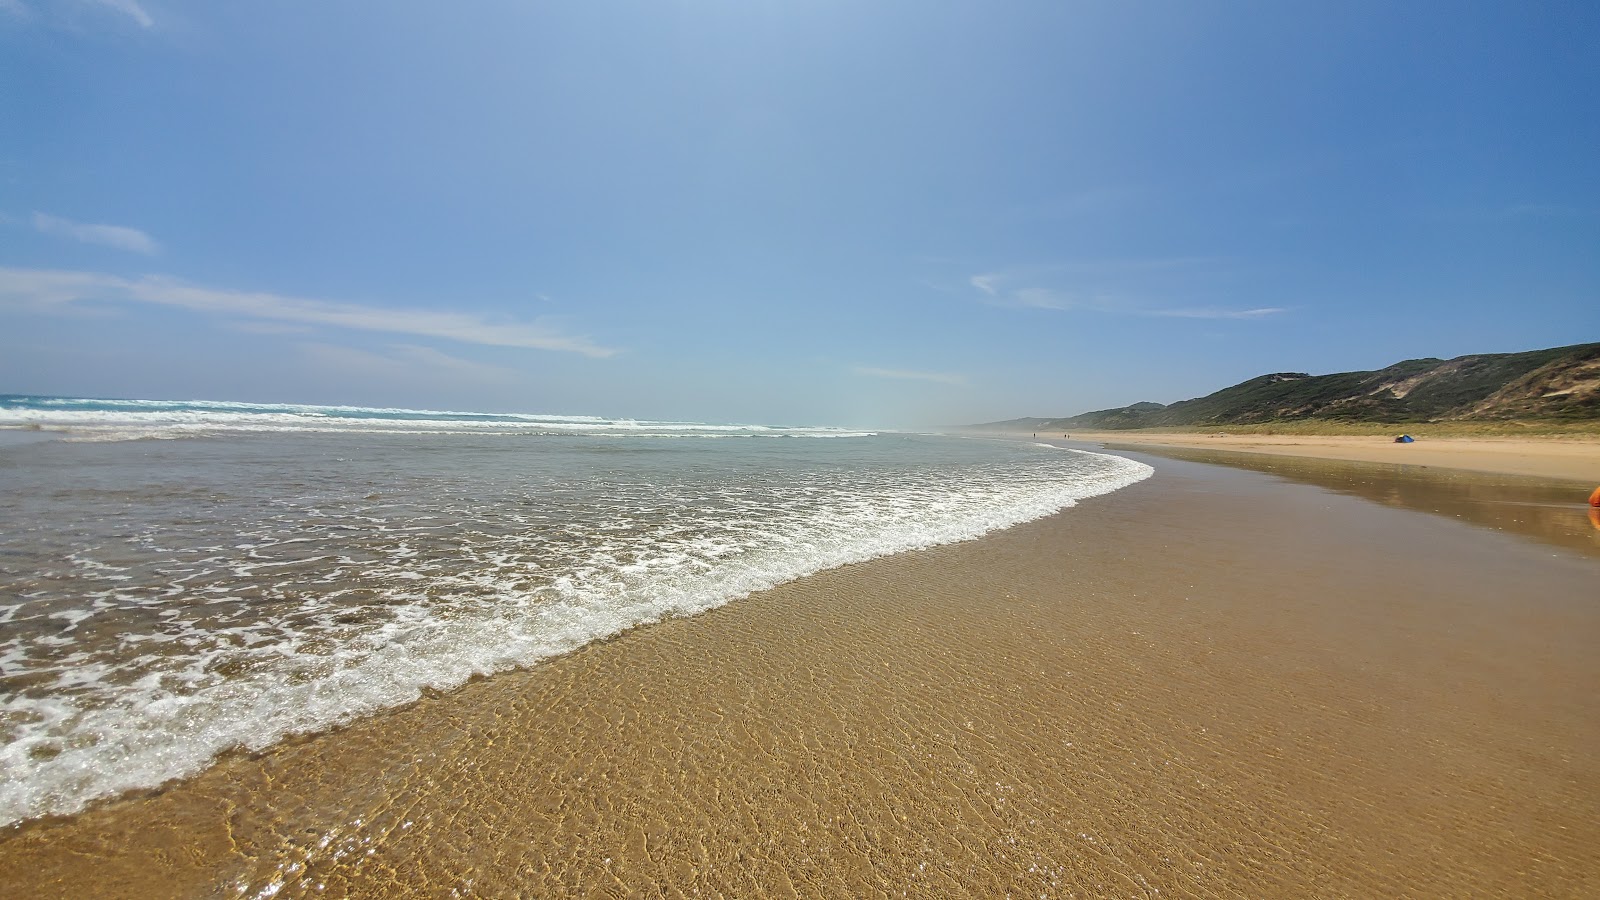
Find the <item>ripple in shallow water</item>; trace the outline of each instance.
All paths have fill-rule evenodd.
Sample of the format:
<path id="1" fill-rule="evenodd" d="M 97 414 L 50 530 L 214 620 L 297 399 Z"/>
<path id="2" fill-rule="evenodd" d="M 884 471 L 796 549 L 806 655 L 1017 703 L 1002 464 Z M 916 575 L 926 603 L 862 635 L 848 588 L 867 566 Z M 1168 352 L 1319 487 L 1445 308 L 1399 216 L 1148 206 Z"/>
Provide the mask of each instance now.
<path id="1" fill-rule="evenodd" d="M 195 771 L 229 747 L 263 748 L 289 734 L 319 730 L 485 674 L 534 662 L 643 623 L 697 613 L 760 589 L 833 566 L 972 537 L 1049 513 L 1148 476 L 1149 467 L 1116 458 L 1009 443 L 909 436 L 781 441 L 370 435 L 302 436 L 123 444 L 30 444 L 3 451 L 20 503 L 0 515 L 0 586 L 5 597 L 0 663 L 6 693 L 0 715 L 0 821 L 74 810 L 87 800 Z"/>

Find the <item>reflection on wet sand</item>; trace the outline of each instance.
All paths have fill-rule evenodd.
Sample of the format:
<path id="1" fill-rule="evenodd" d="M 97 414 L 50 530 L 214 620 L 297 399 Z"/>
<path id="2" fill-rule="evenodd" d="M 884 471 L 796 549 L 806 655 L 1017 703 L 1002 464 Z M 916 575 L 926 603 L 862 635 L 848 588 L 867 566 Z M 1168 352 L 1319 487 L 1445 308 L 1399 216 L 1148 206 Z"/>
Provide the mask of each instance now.
<path id="1" fill-rule="evenodd" d="M 1395 507 L 1426 512 L 1528 537 L 1600 557 L 1600 515 L 1590 508 L 1585 524 L 1586 486 L 1577 482 L 1410 465 L 1355 462 L 1252 453 L 1107 443 L 1105 449 L 1120 453 L 1141 454 L 1242 468 L 1267 473 Z"/>

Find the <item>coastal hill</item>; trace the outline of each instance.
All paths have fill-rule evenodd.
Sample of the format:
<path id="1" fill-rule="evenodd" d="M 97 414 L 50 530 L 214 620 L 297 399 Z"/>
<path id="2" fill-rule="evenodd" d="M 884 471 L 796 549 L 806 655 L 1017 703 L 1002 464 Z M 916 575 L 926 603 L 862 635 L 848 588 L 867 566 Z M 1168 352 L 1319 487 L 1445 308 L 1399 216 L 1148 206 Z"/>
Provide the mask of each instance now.
<path id="1" fill-rule="evenodd" d="M 1531 420 L 1565 422 L 1600 420 L 1600 342 L 1526 352 L 1470 355 L 1447 360 L 1432 358 L 1405 360 L 1380 370 L 1330 374 L 1280 373 L 1263 375 L 1205 396 L 1168 405 L 1147 402 L 1060 418 L 1028 418 L 989 423 L 979 428 L 1036 431 L 1199 427 L 1316 420 L 1343 423 L 1404 423 Z"/>

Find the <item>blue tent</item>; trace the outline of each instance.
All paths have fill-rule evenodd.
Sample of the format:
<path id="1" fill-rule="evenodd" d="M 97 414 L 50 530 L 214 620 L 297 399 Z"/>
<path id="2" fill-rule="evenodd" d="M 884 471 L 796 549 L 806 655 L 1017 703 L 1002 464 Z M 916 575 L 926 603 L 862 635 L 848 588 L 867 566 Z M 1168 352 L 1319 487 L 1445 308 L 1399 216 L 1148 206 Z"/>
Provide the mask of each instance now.
<path id="1" fill-rule="evenodd" d="M 1415 440 L 1408 434 L 1403 434 L 1395 439 L 1395 443 L 1411 443 Z"/>

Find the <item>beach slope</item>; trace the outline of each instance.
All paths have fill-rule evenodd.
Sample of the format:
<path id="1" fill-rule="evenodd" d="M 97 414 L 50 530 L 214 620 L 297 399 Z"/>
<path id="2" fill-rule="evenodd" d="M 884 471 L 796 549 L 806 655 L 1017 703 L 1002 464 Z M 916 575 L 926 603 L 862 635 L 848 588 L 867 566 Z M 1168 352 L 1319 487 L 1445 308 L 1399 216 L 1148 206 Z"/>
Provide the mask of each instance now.
<path id="1" fill-rule="evenodd" d="M 643 628 L 525 671 L 498 677 L 254 757 L 238 756 L 165 791 L 102 805 L 69 820 L 29 823 L 0 836 L 0 879 L 15 896 L 1121 896 L 1593 896 L 1600 891 L 1600 617 L 1594 598 L 1600 557 L 1255 472 L 1156 459 L 1155 477 L 1061 514 L 973 541 L 826 571 L 696 617 Z"/>

